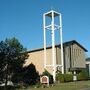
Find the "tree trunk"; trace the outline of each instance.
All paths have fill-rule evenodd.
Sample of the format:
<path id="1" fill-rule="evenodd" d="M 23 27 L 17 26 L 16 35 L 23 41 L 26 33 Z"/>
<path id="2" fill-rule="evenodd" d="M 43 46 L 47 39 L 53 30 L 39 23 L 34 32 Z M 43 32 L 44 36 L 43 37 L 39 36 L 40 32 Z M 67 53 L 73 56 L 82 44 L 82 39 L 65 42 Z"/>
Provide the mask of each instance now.
<path id="1" fill-rule="evenodd" d="M 5 80 L 6 78 L 5 83 L 5 90 L 7 90 L 7 86 L 8 78 L 8 63 L 6 66 L 5 77 L 6 75 Z"/>

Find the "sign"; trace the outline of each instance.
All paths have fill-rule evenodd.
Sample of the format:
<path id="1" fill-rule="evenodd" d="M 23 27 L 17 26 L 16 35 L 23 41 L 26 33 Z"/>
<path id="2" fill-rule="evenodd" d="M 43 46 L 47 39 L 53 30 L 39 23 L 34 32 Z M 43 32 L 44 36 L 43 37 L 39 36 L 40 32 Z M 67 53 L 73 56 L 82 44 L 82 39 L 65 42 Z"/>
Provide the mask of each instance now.
<path id="1" fill-rule="evenodd" d="M 47 76 L 43 76 L 40 78 L 40 82 L 43 84 L 49 84 L 49 77 Z"/>

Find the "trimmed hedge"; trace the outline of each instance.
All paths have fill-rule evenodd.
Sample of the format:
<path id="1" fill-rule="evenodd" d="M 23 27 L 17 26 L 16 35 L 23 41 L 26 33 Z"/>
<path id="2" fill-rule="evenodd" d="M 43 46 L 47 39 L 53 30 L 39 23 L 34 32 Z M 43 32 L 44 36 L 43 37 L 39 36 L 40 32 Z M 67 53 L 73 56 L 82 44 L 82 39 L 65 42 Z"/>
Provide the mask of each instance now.
<path id="1" fill-rule="evenodd" d="M 77 80 L 87 80 L 88 78 L 88 72 L 87 74 L 86 70 L 82 70 L 78 75 L 77 73 Z"/>
<path id="2" fill-rule="evenodd" d="M 71 74 L 64 74 L 64 80 L 65 82 L 69 82 L 73 81 L 73 75 Z"/>
<path id="3" fill-rule="evenodd" d="M 58 81 L 62 83 L 65 82 L 72 82 L 73 80 L 73 74 L 61 74 L 60 72 L 56 74 L 56 81 Z M 88 80 L 88 74 L 86 70 L 82 70 L 78 75 L 77 73 L 77 80 L 79 81 L 84 80 Z"/>
<path id="4" fill-rule="evenodd" d="M 58 81 L 62 83 L 64 82 L 64 75 L 60 73 L 57 73 L 56 76 L 56 81 Z"/>
<path id="5" fill-rule="evenodd" d="M 57 73 L 56 76 L 56 81 L 58 81 L 62 83 L 65 82 L 69 82 L 73 81 L 73 75 L 71 74 L 65 74 Z"/>
<path id="6" fill-rule="evenodd" d="M 64 82 L 64 75 L 60 73 L 56 74 L 56 81 L 58 81 L 62 83 Z"/>

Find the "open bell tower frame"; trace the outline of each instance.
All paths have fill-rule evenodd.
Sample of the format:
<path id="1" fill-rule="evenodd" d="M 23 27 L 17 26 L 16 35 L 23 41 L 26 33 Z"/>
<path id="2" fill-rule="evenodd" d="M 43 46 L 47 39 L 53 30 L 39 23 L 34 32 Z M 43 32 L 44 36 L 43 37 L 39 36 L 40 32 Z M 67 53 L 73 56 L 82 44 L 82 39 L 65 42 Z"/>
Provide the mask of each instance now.
<path id="1" fill-rule="evenodd" d="M 63 47 L 62 34 L 62 18 L 61 13 L 59 13 L 53 10 L 52 10 L 48 12 L 43 14 L 43 22 L 44 36 L 44 68 L 47 68 L 45 67 L 49 66 L 53 68 L 53 78 L 55 83 L 56 79 L 55 81 L 56 73 L 55 75 L 56 71 L 56 62 L 55 49 L 55 31 L 58 29 L 60 33 L 60 42 L 61 46 L 60 44 L 61 48 L 61 66 L 60 64 L 61 68 L 61 71 L 63 75 L 64 73 L 64 67 L 63 54 Z M 51 32 L 52 36 L 51 34 L 52 40 L 52 65 L 49 65 L 46 64 L 47 60 L 46 47 L 46 30 L 51 30 Z M 55 20 L 56 22 L 55 18 L 58 17 L 59 17 L 59 21 L 58 24 L 55 24 Z M 51 20 L 49 25 L 45 24 L 50 21 L 47 21 L 46 17 L 50 18 Z"/>

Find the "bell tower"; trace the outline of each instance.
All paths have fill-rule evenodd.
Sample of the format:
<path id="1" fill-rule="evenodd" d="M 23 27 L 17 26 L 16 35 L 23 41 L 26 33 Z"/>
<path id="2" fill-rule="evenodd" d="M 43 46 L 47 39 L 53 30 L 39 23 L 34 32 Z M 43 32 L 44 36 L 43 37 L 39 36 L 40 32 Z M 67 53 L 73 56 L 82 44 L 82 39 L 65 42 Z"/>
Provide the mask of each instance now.
<path id="1" fill-rule="evenodd" d="M 59 31 L 60 35 L 59 33 L 60 37 L 59 35 L 60 40 L 61 41 L 59 41 L 61 45 L 60 44 L 61 48 L 61 56 L 60 54 L 61 58 L 60 56 L 61 60 L 61 64 L 59 66 L 61 67 L 61 71 L 63 75 L 64 73 L 64 68 L 63 53 L 63 48 L 62 33 L 62 18 L 61 13 L 59 13 L 53 10 L 52 10 L 48 12 L 43 14 L 43 23 L 44 37 L 44 67 L 46 70 L 47 66 L 49 66 L 53 68 L 53 79 L 55 83 L 56 79 L 55 81 L 56 73 L 55 75 L 56 71 L 56 65 L 57 67 L 56 62 L 56 57 L 55 53 L 56 55 L 55 48 L 55 31 L 58 30 L 59 30 Z M 47 31 L 45 30 L 51 30 L 51 37 L 52 41 L 51 39 L 52 43 L 52 64 L 51 65 L 47 65 L 47 64 L 46 61 L 47 63 L 47 59 L 46 48 L 47 48 L 46 43 L 47 45 L 46 40 L 46 34 L 49 34 L 45 32 Z M 57 21 L 57 17 L 59 21 L 58 23 Z M 46 19 L 47 16 L 48 19 Z M 47 24 L 48 21 L 49 24 Z M 51 20 L 48 20 L 49 19 Z"/>

